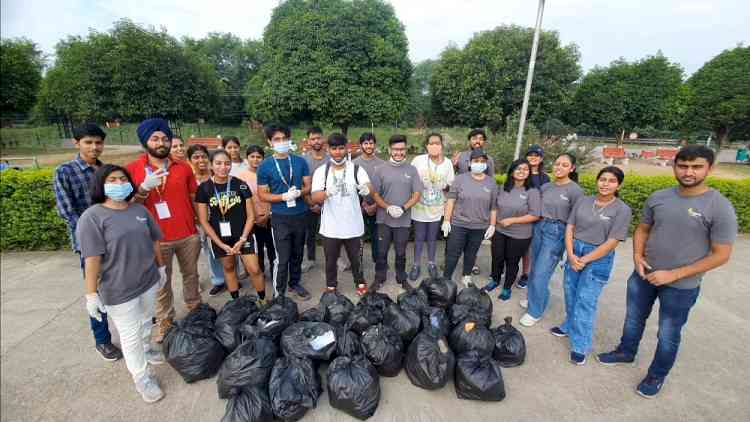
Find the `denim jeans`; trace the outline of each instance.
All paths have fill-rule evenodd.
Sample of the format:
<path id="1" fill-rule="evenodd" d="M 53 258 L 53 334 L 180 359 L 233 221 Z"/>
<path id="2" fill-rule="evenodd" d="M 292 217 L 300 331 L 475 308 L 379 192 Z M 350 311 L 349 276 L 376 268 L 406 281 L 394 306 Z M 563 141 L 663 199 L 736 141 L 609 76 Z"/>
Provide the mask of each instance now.
<path id="1" fill-rule="evenodd" d="M 224 284 L 224 273 L 222 263 L 213 255 L 208 237 L 201 228 L 199 231 L 201 238 L 201 245 L 203 253 L 206 255 L 209 264 L 211 284 L 214 286 L 219 286 Z"/>
<path id="2" fill-rule="evenodd" d="M 531 247 L 532 259 L 532 266 L 528 281 L 528 314 L 535 318 L 541 318 L 547 308 L 550 294 L 549 289 L 549 283 L 557 265 L 561 258 L 565 248 L 564 239 L 566 224 L 558 220 L 544 219 L 535 224 Z"/>
<path id="3" fill-rule="evenodd" d="M 599 297 L 611 274 L 615 254 L 613 250 L 606 255 L 586 265 L 581 272 L 575 271 L 566 261 L 564 276 L 564 285 L 566 318 L 560 329 L 569 335 L 571 351 L 582 354 L 586 354 L 591 351 L 598 301 Z M 575 239 L 573 248 L 576 256 L 581 257 L 595 250 L 598 246 Z"/>
<path id="4" fill-rule="evenodd" d="M 108 325 L 108 318 L 106 313 L 100 313 L 101 317 L 101 321 L 96 320 L 96 319 L 89 316 L 90 326 L 95 340 L 95 344 L 99 345 L 102 344 L 111 344 L 111 334 Z M 84 272 L 84 280 L 85 278 L 85 274 L 84 270 L 85 266 L 85 261 L 83 257 L 79 254 L 81 270 Z"/>
<path id="5" fill-rule="evenodd" d="M 651 312 L 654 302 L 658 297 L 659 303 L 659 315 L 656 353 L 648 371 L 649 375 L 662 379 L 667 376 L 675 362 L 681 340 L 681 331 L 687 320 L 690 311 L 695 304 L 700 292 L 700 286 L 693 289 L 679 289 L 667 286 L 653 286 L 634 271 L 628 280 L 627 287 L 626 316 L 620 345 L 618 349 L 626 354 L 634 357 L 637 353 L 640 341 L 643 335 L 645 324 Z"/>

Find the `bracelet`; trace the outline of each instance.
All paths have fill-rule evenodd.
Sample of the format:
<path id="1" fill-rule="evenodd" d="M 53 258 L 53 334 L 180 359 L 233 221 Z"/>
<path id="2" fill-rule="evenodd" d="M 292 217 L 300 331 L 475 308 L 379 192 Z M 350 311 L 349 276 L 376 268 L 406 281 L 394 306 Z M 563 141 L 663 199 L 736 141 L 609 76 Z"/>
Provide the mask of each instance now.
<path id="1" fill-rule="evenodd" d="M 245 236 L 240 236 L 239 239 L 240 240 L 244 242 L 247 241 L 247 237 Z"/>

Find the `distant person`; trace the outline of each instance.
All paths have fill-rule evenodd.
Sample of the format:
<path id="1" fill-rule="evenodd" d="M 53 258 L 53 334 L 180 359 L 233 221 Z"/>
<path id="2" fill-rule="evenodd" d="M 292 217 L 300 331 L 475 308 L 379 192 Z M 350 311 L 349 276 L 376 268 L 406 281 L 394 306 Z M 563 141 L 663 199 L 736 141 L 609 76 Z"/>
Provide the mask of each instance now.
<path id="1" fill-rule="evenodd" d="M 377 168 L 387 162 L 377 156 L 376 144 L 377 142 L 375 135 L 369 132 L 361 133 L 359 140 L 361 154 L 352 162 L 365 169 L 371 182 Z M 378 252 L 377 229 L 377 205 L 370 194 L 361 199 L 361 205 L 364 221 L 366 231 L 371 243 L 371 255 L 373 264 L 377 261 Z M 364 256 L 363 240 L 360 250 L 360 262 L 364 264 Z"/>
<path id="2" fill-rule="evenodd" d="M 247 169 L 247 163 L 243 159 L 241 152 L 241 144 L 239 138 L 235 136 L 228 136 L 222 139 L 222 149 L 228 153 L 232 162 L 232 167 L 230 175 L 236 177 L 239 172 Z"/>
<path id="3" fill-rule="evenodd" d="M 170 156 L 175 160 L 183 161 L 187 159 L 187 157 L 184 143 L 182 139 L 178 137 L 173 137 L 172 143 L 170 151 Z"/>
<path id="4" fill-rule="evenodd" d="M 73 251 L 80 256 L 80 268 L 84 272 L 84 260 L 81 254 L 80 244 L 76 235 L 76 230 L 80 216 L 92 205 L 89 186 L 97 169 L 101 168 L 103 164 L 99 159 L 103 151 L 106 134 L 99 126 L 90 123 L 73 129 L 73 142 L 78 151 L 75 159 L 61 164 L 55 171 L 53 182 L 53 188 L 55 195 L 58 213 L 66 223 Z M 95 348 L 104 360 L 113 361 L 120 359 L 122 355 L 121 351 L 111 343 L 111 335 L 108 325 L 106 312 L 102 312 L 99 318 L 90 317 L 90 325 L 95 341 Z"/>
<path id="5" fill-rule="evenodd" d="M 675 362 L 681 340 L 681 332 L 699 295 L 704 274 L 729 262 L 738 229 L 736 213 L 730 201 L 719 192 L 706 185 L 706 177 L 712 172 L 715 158 L 714 151 L 704 146 L 694 145 L 681 148 L 675 157 L 673 170 L 679 186 L 660 190 L 650 195 L 643 208 L 640 222 L 633 235 L 633 257 L 635 268 L 627 283 L 626 315 L 620 344 L 614 351 L 597 355 L 599 362 L 606 366 L 634 362 L 645 327 L 655 301 L 659 300 L 658 337 L 655 355 L 645 377 L 636 388 L 637 393 L 647 398 L 655 397 L 660 391 Z"/>
<path id="6" fill-rule="evenodd" d="M 319 231 L 321 220 L 321 204 L 311 201 L 308 213 L 305 219 L 307 223 L 305 244 L 307 251 L 306 260 L 302 265 L 302 272 L 305 273 L 314 267 L 316 259 L 317 236 Z M 318 168 L 328 162 L 329 157 L 326 151 L 322 128 L 314 126 L 307 130 L 306 136 L 308 149 L 303 156 L 307 163 L 309 168 L 310 174 L 313 175 Z"/>
<path id="7" fill-rule="evenodd" d="M 544 150 L 539 144 L 533 144 L 528 149 L 525 156 L 530 166 L 530 174 L 529 176 L 531 187 L 540 190 L 542 185 L 550 182 L 550 178 L 545 172 L 543 159 L 544 157 Z M 522 274 L 517 283 L 517 287 L 524 290 L 527 286 L 528 279 L 531 263 L 531 257 L 530 248 L 523 257 L 523 267 Z"/>
<path id="8" fill-rule="evenodd" d="M 158 118 L 153 118 L 142 121 L 136 131 L 145 152 L 140 158 L 126 166 L 136 186 L 135 202 L 144 204 L 159 225 L 163 235 L 160 245 L 163 259 L 166 266 L 167 282 L 157 295 L 156 316 L 158 323 L 156 339 L 160 343 L 172 324 L 175 313 L 171 280 L 173 272 L 173 259 L 176 254 L 182 276 L 183 292 L 183 299 L 188 310 L 198 307 L 201 303 L 197 262 L 200 254 L 201 243 L 196 226 L 196 218 L 193 206 L 197 184 L 193 171 L 188 163 L 169 159 L 171 145 L 172 133 L 166 120 Z"/>
<path id="9" fill-rule="evenodd" d="M 409 273 L 409 280 L 417 281 L 421 273 L 422 249 L 427 245 L 427 269 L 430 277 L 436 278 L 438 274 L 436 257 L 437 241 L 443 216 L 446 199 L 445 195 L 455 176 L 451 161 L 445 158 L 443 154 L 443 136 L 438 133 L 432 133 L 427 135 L 425 142 L 426 153 L 415 157 L 411 163 L 417 170 L 424 186 L 419 202 L 412 208 L 412 217 L 415 235 L 413 265 Z"/>
<path id="10" fill-rule="evenodd" d="M 253 231 L 256 243 L 258 260 L 261 272 L 265 273 L 266 269 L 264 261 L 267 254 L 269 262 L 269 268 L 272 267 L 276 257 L 271 231 L 270 221 L 271 215 L 271 204 L 260 199 L 257 193 L 257 172 L 259 167 L 265 156 L 265 152 L 262 147 L 255 145 L 249 145 L 246 150 L 246 161 L 248 164 L 248 170 L 239 173 L 238 177 L 247 183 L 253 194 L 253 203 L 255 207 L 255 223 Z"/>
<path id="11" fill-rule="evenodd" d="M 390 160 L 377 168 L 371 180 L 373 189 L 371 193 L 373 198 L 378 206 L 377 214 L 378 234 L 378 257 L 376 263 L 375 279 L 371 286 L 370 290 L 377 291 L 386 280 L 388 267 L 388 255 L 391 244 L 395 247 L 395 266 L 396 280 L 406 291 L 412 288 L 407 281 L 406 264 L 406 250 L 411 222 L 411 209 L 419 200 L 424 187 L 416 168 L 407 162 L 407 139 L 404 135 L 396 134 L 389 139 Z"/>
<path id="12" fill-rule="evenodd" d="M 150 365 L 164 364 L 164 356 L 150 344 L 157 290 L 167 283 L 166 271 L 160 250 L 161 231 L 149 212 L 143 205 L 129 202 L 134 194 L 134 184 L 128 172 L 122 167 L 109 164 L 101 167 L 94 174 L 90 189 L 92 204 L 81 216 L 76 227 L 76 236 L 80 241 L 81 255 L 85 262 L 86 306 L 91 319 L 100 319 L 105 309 L 118 330 L 126 365 L 134 381 L 136 389 L 147 403 L 156 402 L 165 396 Z"/>

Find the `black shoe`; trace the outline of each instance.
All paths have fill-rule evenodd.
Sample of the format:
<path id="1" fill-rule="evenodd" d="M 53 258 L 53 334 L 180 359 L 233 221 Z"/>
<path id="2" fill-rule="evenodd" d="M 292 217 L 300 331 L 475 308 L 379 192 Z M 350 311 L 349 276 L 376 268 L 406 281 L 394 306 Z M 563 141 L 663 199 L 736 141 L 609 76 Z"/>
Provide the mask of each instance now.
<path id="1" fill-rule="evenodd" d="M 104 360 L 109 361 L 115 361 L 121 359 L 123 356 L 121 350 L 115 346 L 111 343 L 107 343 L 105 344 L 97 344 L 96 349 Z"/>
<path id="2" fill-rule="evenodd" d="M 431 279 L 434 279 L 438 278 L 438 270 L 437 266 L 433 263 L 428 263 L 427 266 L 428 273 Z"/>
<path id="3" fill-rule="evenodd" d="M 579 353 L 571 351 L 570 354 L 570 362 L 576 365 L 581 366 L 585 364 L 586 360 L 586 355 L 584 354 Z"/>
<path id="4" fill-rule="evenodd" d="M 517 288 L 522 289 L 526 289 L 527 287 L 528 279 L 528 275 L 524 274 L 519 278 L 519 279 L 516 284 Z"/>
<path id="5" fill-rule="evenodd" d="M 216 285 L 212 287 L 208 293 L 210 297 L 213 297 L 218 295 L 222 293 L 226 290 L 226 285 L 224 284 L 219 284 L 221 285 Z"/>
<path id="6" fill-rule="evenodd" d="M 611 352 L 601 353 L 596 355 L 596 359 L 604 366 L 614 366 L 620 364 L 634 364 L 635 360 L 635 357 L 627 354 L 618 348 Z"/>
<path id="7" fill-rule="evenodd" d="M 556 327 L 554 327 L 549 330 L 551 334 L 557 337 L 568 337 L 567 333 L 563 332 L 557 325 Z"/>
<path id="8" fill-rule="evenodd" d="M 300 285 L 297 285 L 289 287 L 289 292 L 294 294 L 300 298 L 301 300 L 306 301 L 311 299 L 311 295 L 310 294 L 305 288 Z"/>
<path id="9" fill-rule="evenodd" d="M 409 280 L 414 281 L 418 280 L 421 274 L 421 269 L 419 265 L 413 265 L 409 273 Z"/>
<path id="10" fill-rule="evenodd" d="M 647 375 L 639 384 L 636 390 L 638 394 L 645 398 L 653 398 L 658 395 L 664 383 L 664 379 L 655 377 L 651 375 Z"/>

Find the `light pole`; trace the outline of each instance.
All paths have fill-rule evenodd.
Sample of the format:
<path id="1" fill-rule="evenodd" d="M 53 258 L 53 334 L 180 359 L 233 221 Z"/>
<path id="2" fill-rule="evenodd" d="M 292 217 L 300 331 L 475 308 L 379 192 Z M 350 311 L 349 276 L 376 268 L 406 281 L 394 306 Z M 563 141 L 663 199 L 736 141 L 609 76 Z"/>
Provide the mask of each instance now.
<path id="1" fill-rule="evenodd" d="M 516 143 L 514 155 L 514 159 L 518 159 L 520 155 L 520 150 L 524 132 L 527 114 L 535 65 L 537 53 L 538 42 L 540 34 L 545 0 L 539 0 L 538 12 L 532 46 L 530 60 L 525 88 L 524 96 L 521 113 Z"/>

